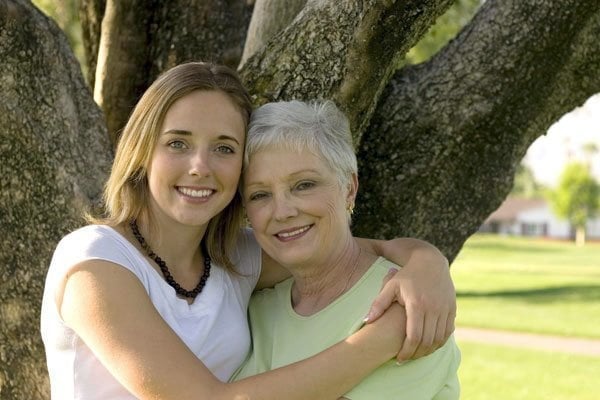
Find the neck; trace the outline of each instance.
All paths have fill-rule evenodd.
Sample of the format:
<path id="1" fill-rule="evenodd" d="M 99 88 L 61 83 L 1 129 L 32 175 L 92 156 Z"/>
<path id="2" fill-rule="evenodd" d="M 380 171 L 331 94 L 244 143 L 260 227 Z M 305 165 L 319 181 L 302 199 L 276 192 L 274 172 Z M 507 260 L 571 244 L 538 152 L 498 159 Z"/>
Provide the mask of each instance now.
<path id="1" fill-rule="evenodd" d="M 313 264 L 295 267 L 291 272 L 294 278 L 294 284 L 292 288 L 292 306 L 298 314 L 306 316 L 314 314 L 326 307 L 353 287 L 369 268 L 376 256 L 361 249 L 357 242 L 351 237 L 339 252 L 334 256 L 317 265 Z"/>
<path id="2" fill-rule="evenodd" d="M 183 225 L 169 224 L 161 223 L 160 218 L 153 218 L 152 225 L 147 217 L 142 216 L 136 221 L 140 232 L 151 249 L 168 264 L 170 270 L 175 276 L 180 275 L 184 280 L 188 273 L 192 280 L 196 278 L 202 256 L 200 248 L 200 243 L 205 234 L 206 226 L 200 227 L 190 227 Z M 122 228 L 127 232 L 127 236 L 134 245 L 139 248 L 138 241 L 134 238 L 128 225 L 127 224 Z"/>

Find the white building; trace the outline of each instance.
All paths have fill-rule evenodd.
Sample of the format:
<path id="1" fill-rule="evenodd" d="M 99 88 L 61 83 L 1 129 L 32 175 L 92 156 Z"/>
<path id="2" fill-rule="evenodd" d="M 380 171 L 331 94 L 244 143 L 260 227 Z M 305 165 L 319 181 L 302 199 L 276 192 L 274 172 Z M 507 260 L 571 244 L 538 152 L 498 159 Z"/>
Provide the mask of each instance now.
<path id="1" fill-rule="evenodd" d="M 528 199 L 513 197 L 508 197 L 497 210 L 492 213 L 486 220 L 479 230 L 482 232 L 526 236 L 538 236 L 561 239 L 569 239 L 574 238 L 575 232 L 568 221 L 559 218 L 555 216 L 547 202 L 542 199 Z M 600 239 L 600 217 L 588 222 L 586 229 L 586 237 L 589 239 Z"/>

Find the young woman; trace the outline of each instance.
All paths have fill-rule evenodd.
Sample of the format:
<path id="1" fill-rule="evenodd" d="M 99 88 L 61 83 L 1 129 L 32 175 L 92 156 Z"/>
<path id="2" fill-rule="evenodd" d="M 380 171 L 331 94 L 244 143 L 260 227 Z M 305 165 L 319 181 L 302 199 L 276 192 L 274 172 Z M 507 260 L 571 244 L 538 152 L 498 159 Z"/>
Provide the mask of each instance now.
<path id="1" fill-rule="evenodd" d="M 336 398 L 399 350 L 404 320 L 400 311 L 392 309 L 372 324 L 311 359 L 235 383 L 224 383 L 245 357 L 250 343 L 245 311 L 253 288 L 272 285 L 290 274 L 262 254 L 250 231 L 240 230 L 242 218 L 241 200 L 237 190 L 241 170 L 246 128 L 251 110 L 249 97 L 236 75 L 225 67 L 190 62 L 167 71 L 148 89 L 134 110 L 122 134 L 104 196 L 105 215 L 91 219 L 91 224 L 67 235 L 57 247 L 48 273 L 42 307 L 41 328 L 46 351 L 53 399 L 131 399 L 135 398 L 186 399 L 265 399 Z M 429 289 L 442 285 L 442 291 L 432 293 L 437 300 L 424 316 L 414 312 L 424 340 L 412 345 L 430 351 L 443 339 L 425 321 L 453 315 L 454 293 L 445 262 L 430 246 L 404 240 L 414 247 L 394 246 L 388 256 L 400 264 L 415 265 L 408 280 L 398 273 L 378 304 L 386 305 L 394 291 L 403 291 L 408 308 L 418 296 L 413 281 Z M 363 246 L 380 247 L 381 242 L 365 242 Z"/>

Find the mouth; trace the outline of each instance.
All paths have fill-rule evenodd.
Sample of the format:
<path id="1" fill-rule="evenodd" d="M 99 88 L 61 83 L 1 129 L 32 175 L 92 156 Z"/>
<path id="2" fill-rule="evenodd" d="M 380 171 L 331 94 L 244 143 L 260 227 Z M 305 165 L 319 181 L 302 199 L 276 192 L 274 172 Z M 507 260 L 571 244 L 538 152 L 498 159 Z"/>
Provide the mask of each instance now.
<path id="1" fill-rule="evenodd" d="M 309 230 L 312 228 L 313 224 L 309 225 L 308 225 L 301 227 L 299 227 L 288 230 L 281 231 L 275 234 L 274 236 L 280 240 L 283 241 L 292 240 L 302 236 L 303 235 Z"/>
<path id="2" fill-rule="evenodd" d="M 196 199 L 205 199 L 211 196 L 215 191 L 211 189 L 194 189 L 187 187 L 176 187 L 176 190 L 184 196 Z"/>

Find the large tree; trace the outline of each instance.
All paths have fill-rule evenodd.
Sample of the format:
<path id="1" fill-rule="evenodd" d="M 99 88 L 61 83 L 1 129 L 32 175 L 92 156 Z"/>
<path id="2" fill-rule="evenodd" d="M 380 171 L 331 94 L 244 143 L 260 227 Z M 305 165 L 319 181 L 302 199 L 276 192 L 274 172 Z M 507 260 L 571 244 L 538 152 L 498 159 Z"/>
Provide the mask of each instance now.
<path id="1" fill-rule="evenodd" d="M 510 191 L 515 169 L 530 143 L 546 131 L 550 124 L 600 89 L 600 3 L 596 0 L 487 0 L 457 37 L 424 64 L 407 65 L 403 58 L 453 0 L 255 0 L 188 0 L 154 1 L 80 0 L 89 90 L 61 31 L 27 0 L 0 0 L 0 181 L 0 225 L 3 233 L 0 248 L 0 398 L 5 399 L 46 399 L 48 390 L 38 329 L 39 306 L 43 281 L 53 246 L 65 232 L 82 223 L 77 215 L 98 197 L 110 162 L 112 143 L 141 92 L 164 69 L 186 60 L 210 60 L 234 66 L 244 57 L 239 71 L 258 104 L 271 100 L 329 98 L 337 102 L 349 116 L 357 144 L 361 185 L 354 228 L 358 234 L 379 237 L 412 235 L 434 242 L 452 260 L 466 239 Z"/>

